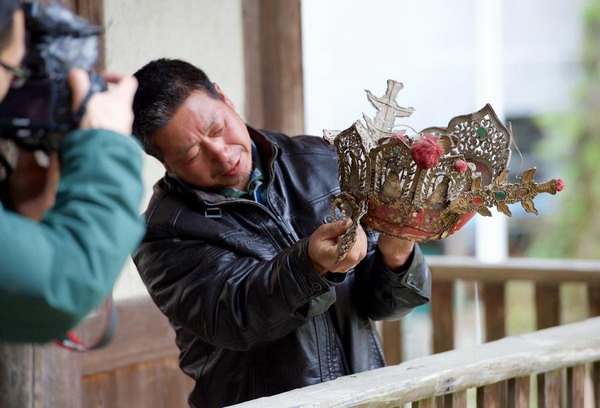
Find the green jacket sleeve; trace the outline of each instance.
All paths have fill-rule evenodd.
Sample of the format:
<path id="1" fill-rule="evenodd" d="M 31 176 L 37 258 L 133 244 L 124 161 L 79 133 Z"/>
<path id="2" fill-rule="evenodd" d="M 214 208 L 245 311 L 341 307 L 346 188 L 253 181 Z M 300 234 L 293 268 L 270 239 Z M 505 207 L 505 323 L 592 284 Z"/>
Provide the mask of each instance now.
<path id="1" fill-rule="evenodd" d="M 41 222 L 36 222 L 0 207 L 0 333 L 0 341 L 45 342 L 62 335 L 76 324 L 109 294 L 129 253 L 135 249 L 143 234 L 144 228 L 139 209 L 143 189 L 141 177 L 141 150 L 136 140 L 107 130 L 78 130 L 65 137 L 62 147 L 62 173 L 55 206 L 47 212 Z"/>

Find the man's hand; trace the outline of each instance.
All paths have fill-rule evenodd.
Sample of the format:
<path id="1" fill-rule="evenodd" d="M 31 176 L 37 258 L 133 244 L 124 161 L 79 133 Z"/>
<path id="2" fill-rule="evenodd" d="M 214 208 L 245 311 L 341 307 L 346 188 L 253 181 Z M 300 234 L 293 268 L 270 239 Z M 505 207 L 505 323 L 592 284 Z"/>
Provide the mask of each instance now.
<path id="1" fill-rule="evenodd" d="M 400 239 L 384 234 L 380 234 L 378 241 L 378 247 L 383 256 L 383 264 L 389 269 L 393 271 L 399 269 L 404 266 L 404 265 L 412 253 L 414 246 L 414 242 Z"/>
<path id="2" fill-rule="evenodd" d="M 336 262 L 341 237 L 348 229 L 352 224 L 350 220 L 343 220 L 321 226 L 310 236 L 308 247 L 308 254 L 312 262 L 315 269 L 320 275 L 324 275 L 327 271 L 344 273 L 353 268 L 366 256 L 367 250 L 367 238 L 365 233 L 360 224 L 358 227 L 356 241 L 351 250 L 338 262 Z"/>
<path id="3" fill-rule="evenodd" d="M 88 102 L 85 113 L 80 123 L 80 129 L 95 129 L 99 128 L 106 129 L 129 135 L 131 132 L 134 118 L 132 108 L 133 99 L 137 88 L 137 81 L 135 77 L 122 75 L 113 73 L 106 73 L 102 76 L 110 83 L 116 83 L 117 85 L 105 92 L 94 94 Z M 90 87 L 89 75 L 86 71 L 79 69 L 73 69 L 69 74 L 69 83 L 73 95 L 72 106 L 75 113 L 85 97 Z"/>

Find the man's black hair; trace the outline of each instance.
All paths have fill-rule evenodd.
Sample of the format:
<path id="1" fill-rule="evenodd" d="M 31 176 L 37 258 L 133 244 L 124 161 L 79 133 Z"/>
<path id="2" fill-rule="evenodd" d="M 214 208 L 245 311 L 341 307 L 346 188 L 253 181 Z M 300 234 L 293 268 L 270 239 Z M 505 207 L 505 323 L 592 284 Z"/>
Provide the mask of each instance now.
<path id="1" fill-rule="evenodd" d="M 133 108 L 134 114 L 133 135 L 140 140 L 146 152 L 163 162 L 162 156 L 152 143 L 154 133 L 167 125 L 177 110 L 194 91 L 202 91 L 216 99 L 221 99 L 214 85 L 202 70 L 187 62 L 177 59 L 161 59 L 152 61 L 143 67 L 134 74 L 140 84 L 134 97 Z"/>
<path id="2" fill-rule="evenodd" d="M 10 43 L 12 38 L 13 16 L 15 11 L 20 5 L 21 1 L 19 0 L 0 0 L 0 52 Z"/>

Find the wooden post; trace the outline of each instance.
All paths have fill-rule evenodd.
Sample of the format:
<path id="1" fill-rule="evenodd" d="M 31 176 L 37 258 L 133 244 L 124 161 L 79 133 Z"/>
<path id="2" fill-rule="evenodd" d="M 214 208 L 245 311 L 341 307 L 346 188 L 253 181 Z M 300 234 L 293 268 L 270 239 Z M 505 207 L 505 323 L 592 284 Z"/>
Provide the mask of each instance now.
<path id="1" fill-rule="evenodd" d="M 594 407 L 596 408 L 600 408 L 600 362 L 592 363 L 592 385 L 595 404 Z"/>
<path id="2" fill-rule="evenodd" d="M 435 397 L 435 403 L 436 408 L 453 408 L 453 395 L 451 394 L 446 394 Z"/>
<path id="3" fill-rule="evenodd" d="M 453 300 L 454 282 L 450 281 L 438 281 L 434 280 L 432 286 L 432 292 L 431 307 L 433 331 L 433 352 L 438 353 L 454 349 L 454 329 L 453 306 Z"/>
<path id="4" fill-rule="evenodd" d="M 402 325 L 400 320 L 395 321 L 383 321 L 382 324 L 383 349 L 387 365 L 396 365 L 402 363 Z"/>
<path id="5" fill-rule="evenodd" d="M 590 283 L 588 286 L 588 293 L 589 313 L 590 317 L 600 316 L 600 285 L 595 285 Z M 595 408 L 600 408 L 600 362 L 594 362 L 591 366 L 592 390 L 593 388 L 594 404 Z"/>
<path id="6" fill-rule="evenodd" d="M 569 367 L 567 370 L 568 377 L 567 390 L 568 397 L 567 402 L 567 406 L 571 408 L 585 407 L 585 365 L 579 365 L 574 367 Z"/>
<path id="7" fill-rule="evenodd" d="M 467 408 L 467 391 L 466 390 L 462 391 L 456 392 L 452 394 L 452 408 Z"/>
<path id="8" fill-rule="evenodd" d="M 70 0 L 76 4 L 74 9 L 76 13 L 86 19 L 91 23 L 99 26 L 105 29 L 104 24 L 104 13 L 103 0 Z M 103 35 L 99 37 L 99 51 L 98 60 L 96 64 L 96 69 L 99 71 L 104 71 L 106 67 L 105 66 L 106 53 L 105 46 L 105 37 Z"/>
<path id="9" fill-rule="evenodd" d="M 588 284 L 588 291 L 589 313 L 590 317 L 600 316 L 600 285 Z"/>
<path id="10" fill-rule="evenodd" d="M 502 402 L 502 383 L 493 384 L 478 388 L 477 400 L 478 401 L 477 408 L 499 408 L 503 407 Z"/>
<path id="11" fill-rule="evenodd" d="M 486 341 L 494 341 L 502 338 L 506 336 L 505 325 L 505 288 L 504 283 L 494 283 L 488 282 L 483 285 L 483 297 L 485 309 L 485 323 L 486 333 L 485 337 Z"/>
<path id="12" fill-rule="evenodd" d="M 561 400 L 561 370 L 559 369 L 538 375 L 538 406 L 541 408 L 560 408 Z"/>
<path id="13" fill-rule="evenodd" d="M 59 407 L 70 408 L 81 408 L 82 395 L 81 390 L 81 364 L 79 355 L 59 348 L 51 344 L 43 346 L 36 346 L 29 344 L 11 345 L 5 344 L 0 346 L 0 407 L 22 407 L 45 408 Z"/>
<path id="14" fill-rule="evenodd" d="M 480 284 L 483 288 L 483 297 L 485 316 L 485 342 L 498 340 L 506 336 L 506 318 L 505 295 L 505 283 L 486 282 L 485 284 Z M 488 391 L 484 391 L 484 407 L 488 407 L 490 403 L 494 406 L 502 407 L 506 406 L 507 392 L 507 385 L 505 381 L 494 385 L 493 390 Z M 486 399 L 486 395 L 491 395 L 493 392 L 494 398 L 498 398 L 498 402 L 490 402 Z"/>
<path id="15" fill-rule="evenodd" d="M 530 396 L 530 376 L 521 377 L 515 378 L 508 380 L 508 399 L 507 399 L 509 407 L 520 408 L 529 408 Z"/>
<path id="16" fill-rule="evenodd" d="M 428 399 L 424 399 L 417 402 L 413 402 L 412 405 L 413 408 L 436 408 L 435 399 L 436 398 L 426 398 Z"/>
<path id="17" fill-rule="evenodd" d="M 34 372 L 33 363 L 33 345 L 6 345 L 0 345 L 0 407 L 28 407 L 33 406 L 33 396 L 31 390 L 31 380 Z"/>
<path id="18" fill-rule="evenodd" d="M 302 134 L 304 129 L 304 111 L 302 59 L 301 23 L 300 0 L 246 0 L 242 2 L 244 29 L 246 86 L 246 119 L 252 126 L 279 131 L 292 135 Z"/>
<path id="19" fill-rule="evenodd" d="M 103 0 L 39 0 L 43 3 L 50 3 L 57 2 L 69 8 L 75 13 L 89 21 L 90 23 L 103 27 Z M 104 36 L 100 36 L 99 41 L 99 52 L 98 61 L 96 65 L 96 70 L 103 71 L 105 68 L 105 45 Z"/>
<path id="20" fill-rule="evenodd" d="M 559 288 L 559 284 L 552 284 L 536 283 L 536 308 L 537 328 L 538 330 L 560 325 L 560 312 L 559 308 L 560 304 Z"/>

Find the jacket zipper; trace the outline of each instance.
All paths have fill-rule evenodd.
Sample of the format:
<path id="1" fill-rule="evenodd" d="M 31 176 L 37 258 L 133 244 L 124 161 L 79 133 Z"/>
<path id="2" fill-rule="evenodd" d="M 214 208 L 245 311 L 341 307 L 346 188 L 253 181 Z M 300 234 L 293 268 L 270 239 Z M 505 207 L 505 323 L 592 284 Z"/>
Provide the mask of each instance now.
<path id="1" fill-rule="evenodd" d="M 347 375 L 351 374 L 349 369 L 344 350 L 344 348 L 337 330 L 334 326 L 330 314 L 329 310 L 324 313 L 325 315 L 325 321 L 327 328 L 326 332 L 331 334 L 332 339 L 339 352 L 340 360 L 341 358 L 342 371 L 343 371 L 342 375 Z"/>

